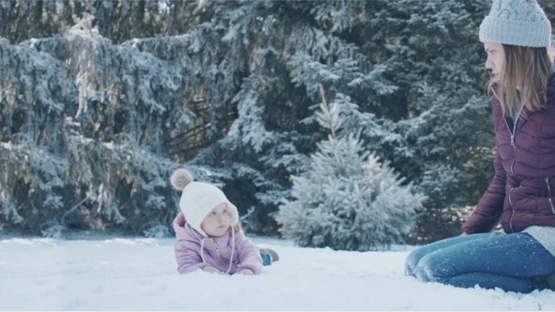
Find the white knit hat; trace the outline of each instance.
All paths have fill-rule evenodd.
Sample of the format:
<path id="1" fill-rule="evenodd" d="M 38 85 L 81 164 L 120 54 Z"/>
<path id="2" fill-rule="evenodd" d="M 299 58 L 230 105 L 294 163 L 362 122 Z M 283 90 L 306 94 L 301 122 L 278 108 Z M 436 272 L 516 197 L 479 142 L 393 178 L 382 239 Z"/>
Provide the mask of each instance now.
<path id="1" fill-rule="evenodd" d="M 549 47 L 551 36 L 551 23 L 536 0 L 493 0 L 492 6 L 488 16 L 482 21 L 479 31 L 479 38 L 481 42 L 496 42 L 504 44 L 528 47 Z"/>
<path id="2" fill-rule="evenodd" d="M 217 206 L 226 202 L 230 217 L 230 224 L 232 227 L 238 223 L 238 212 L 236 206 L 232 204 L 221 190 L 212 184 L 201 182 L 194 182 L 191 173 L 185 169 L 177 169 L 171 176 L 170 181 L 173 188 L 182 192 L 180 200 L 180 208 L 188 224 L 207 239 L 208 235 L 202 230 L 201 225 L 206 216 Z"/>

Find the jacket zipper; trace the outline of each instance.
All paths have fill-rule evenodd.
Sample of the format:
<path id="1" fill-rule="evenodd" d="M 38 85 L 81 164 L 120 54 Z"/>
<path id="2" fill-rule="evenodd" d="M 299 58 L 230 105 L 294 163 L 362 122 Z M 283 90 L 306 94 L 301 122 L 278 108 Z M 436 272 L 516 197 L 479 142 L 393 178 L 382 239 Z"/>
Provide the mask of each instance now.
<path id="1" fill-rule="evenodd" d="M 515 178 L 517 176 L 514 172 L 514 166 L 516 158 L 516 153 L 515 138 L 516 128 L 518 121 L 522 108 L 522 106 L 518 113 L 516 120 L 514 121 L 513 130 L 511 131 L 506 120 L 506 116 L 505 119 L 505 123 L 508 130 L 511 136 L 510 141 L 511 146 L 513 147 L 513 159 L 511 165 L 511 172 Z"/>
<path id="2" fill-rule="evenodd" d="M 518 113 L 516 120 L 514 121 L 513 130 L 511 131 L 507 122 L 507 117 L 504 117 L 506 126 L 508 131 L 510 135 L 510 143 L 513 148 L 513 159 L 511 165 L 511 172 L 514 177 L 516 177 L 515 173 L 514 172 L 514 164 L 516 159 L 516 155 L 515 136 L 516 128 L 520 114 L 522 110 L 522 105 Z M 493 88 L 492 87 L 492 91 L 496 97 L 500 100 L 497 94 Z"/>
<path id="3" fill-rule="evenodd" d="M 513 127 L 513 131 L 511 131 L 509 127 L 505 116 L 505 123 L 508 130 L 511 136 L 510 143 L 513 149 L 513 159 L 511 165 L 511 171 L 512 175 L 516 178 L 516 174 L 514 172 L 514 166 L 516 159 L 516 155 L 515 136 L 517 125 L 519 118 L 520 115 L 523 108 L 523 104 L 518 112 L 518 113 L 514 121 Z M 513 233 L 515 232 L 513 226 L 512 222 L 514 218 L 515 212 L 511 197 L 512 193 L 515 188 L 516 187 L 512 187 L 509 193 L 509 203 L 511 210 L 511 216 L 509 221 L 509 225 Z M 495 97 L 496 96 L 497 98 L 497 95 L 494 90 Z"/>
<path id="4" fill-rule="evenodd" d="M 225 268 L 226 264 L 228 267 L 229 264 L 227 264 L 225 262 L 222 258 L 220 253 L 219 246 L 216 241 L 217 240 L 213 239 L 213 243 L 218 256 L 218 259 L 221 265 L 223 265 Z M 233 267 L 233 264 L 232 265 Z"/>
<path id="5" fill-rule="evenodd" d="M 555 214 L 555 209 L 553 205 L 552 199 L 552 195 L 550 186 L 549 181 L 549 177 L 547 177 L 546 176 L 545 181 L 547 185 L 548 191 L 548 200 L 550 204 L 551 209 L 553 214 Z"/>
<path id="6" fill-rule="evenodd" d="M 509 131 L 511 135 L 511 145 L 513 149 L 513 159 L 511 165 L 511 171 L 512 175 L 516 178 L 516 175 L 514 171 L 514 166 L 516 159 L 516 153 L 515 138 L 516 128 L 520 114 L 522 108 L 521 108 L 518 113 L 517 117 L 514 121 L 513 130 L 511 133 L 510 129 Z M 515 188 L 516 187 L 512 187 L 509 193 L 509 203 L 511 210 L 511 216 L 509 221 L 509 225 L 513 234 L 515 231 L 512 222 L 514 218 L 515 214 L 515 210 L 512 201 L 511 197 L 512 193 Z M 508 130 L 509 128 L 507 123 L 505 119 Z"/>

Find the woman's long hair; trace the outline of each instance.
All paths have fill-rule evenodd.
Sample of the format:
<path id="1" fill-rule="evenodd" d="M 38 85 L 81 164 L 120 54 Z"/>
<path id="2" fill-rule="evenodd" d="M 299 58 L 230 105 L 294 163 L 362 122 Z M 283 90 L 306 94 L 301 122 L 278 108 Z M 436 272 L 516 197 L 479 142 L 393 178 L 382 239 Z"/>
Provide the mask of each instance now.
<path id="1" fill-rule="evenodd" d="M 547 48 L 538 48 L 509 45 L 503 44 L 505 56 L 505 63 L 500 80 L 496 82 L 491 79 L 488 85 L 490 91 L 493 84 L 497 84 L 496 94 L 499 98 L 504 115 L 510 116 L 521 107 L 521 100 L 530 112 L 534 112 L 543 108 L 547 98 L 547 93 L 546 91 L 548 80 L 551 74 L 551 68 L 553 60 L 551 50 Z M 524 114 L 520 114 L 524 118 L 528 118 Z"/>

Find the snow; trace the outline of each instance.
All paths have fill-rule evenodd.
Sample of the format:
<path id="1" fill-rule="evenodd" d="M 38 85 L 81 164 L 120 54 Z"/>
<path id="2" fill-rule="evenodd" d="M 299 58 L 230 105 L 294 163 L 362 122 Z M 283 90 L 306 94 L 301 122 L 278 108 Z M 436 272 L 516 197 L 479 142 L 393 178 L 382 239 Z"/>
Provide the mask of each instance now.
<path id="1" fill-rule="evenodd" d="M 506 293 L 500 290 L 460 289 L 435 283 L 425 284 L 403 274 L 404 259 L 414 247 L 396 246 L 392 251 L 370 252 L 352 252 L 296 247 L 289 241 L 252 238 L 260 246 L 274 248 L 282 258 L 270 267 L 265 267 L 260 276 L 222 276 L 200 272 L 184 275 L 177 274 L 173 250 L 174 239 L 119 238 L 111 237 L 93 240 L 73 240 L 6 237 L 0 239 L 0 310 L 235 310 L 486 310 L 555 310 L 555 292 L 545 291 L 528 294 Z"/>

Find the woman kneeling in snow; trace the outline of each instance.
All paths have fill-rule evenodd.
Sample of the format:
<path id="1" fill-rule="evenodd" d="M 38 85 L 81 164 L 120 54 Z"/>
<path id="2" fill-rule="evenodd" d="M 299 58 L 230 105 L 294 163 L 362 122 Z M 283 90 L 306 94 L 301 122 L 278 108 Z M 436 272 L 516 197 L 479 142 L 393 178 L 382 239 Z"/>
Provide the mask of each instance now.
<path id="1" fill-rule="evenodd" d="M 182 191 L 180 206 L 181 211 L 174 220 L 173 225 L 178 240 L 175 246 L 175 254 L 178 266 L 178 272 L 184 274 L 200 269 L 209 273 L 254 275 L 259 274 L 263 265 L 268 265 L 279 259 L 277 253 L 270 249 L 261 249 L 254 245 L 244 234 L 238 222 L 238 212 L 236 206 L 231 203 L 220 189 L 213 185 L 201 182 L 193 182 L 193 176 L 185 169 L 178 169 L 172 175 L 170 181 L 175 190 Z"/>
<path id="2" fill-rule="evenodd" d="M 405 270 L 406 274 L 425 282 L 438 282 L 460 287 L 500 288 L 504 290 L 524 293 L 549 288 L 555 290 L 555 92 L 555 78 L 550 51 L 551 25 L 545 14 L 535 0 L 494 0 L 489 14 L 480 25 L 479 36 L 487 53 L 486 68 L 491 69 L 493 76 L 490 82 L 496 139 L 495 175 L 488 189 L 479 202 L 473 214 L 462 227 L 463 235 L 430 244 L 414 251 L 407 257 Z M 490 233 L 501 220 L 504 233 L 496 232 Z"/>

